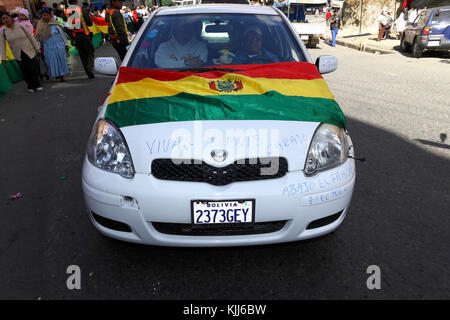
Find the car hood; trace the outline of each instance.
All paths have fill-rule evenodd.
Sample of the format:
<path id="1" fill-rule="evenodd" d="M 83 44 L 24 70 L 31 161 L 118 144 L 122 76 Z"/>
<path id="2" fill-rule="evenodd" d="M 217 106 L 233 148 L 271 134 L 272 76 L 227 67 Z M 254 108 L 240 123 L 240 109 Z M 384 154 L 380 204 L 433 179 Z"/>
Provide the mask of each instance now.
<path id="1" fill-rule="evenodd" d="M 285 157 L 288 161 L 289 171 L 303 170 L 310 142 L 319 123 L 315 122 L 283 121 L 248 121 L 222 120 L 220 121 L 192 121 L 163 123 L 129 126 L 121 129 L 129 148 L 136 172 L 146 174 L 151 173 L 151 164 L 154 159 L 185 159 L 200 160 L 217 167 L 224 167 L 238 160 L 273 157 Z M 216 161 L 213 157 L 213 151 L 218 152 L 225 151 L 227 156 L 224 160 Z"/>
<path id="2" fill-rule="evenodd" d="M 312 136 L 319 123 L 327 123 L 346 128 L 345 118 L 324 80 L 313 64 L 302 62 L 290 62 L 259 65 L 240 65 L 223 68 L 203 68 L 196 70 L 175 71 L 121 67 L 119 73 L 110 95 L 104 105 L 103 116 L 115 124 L 124 134 L 130 149 L 136 172 L 149 173 L 153 159 L 160 158 L 201 160 L 216 167 L 225 166 L 237 160 L 283 156 L 287 158 L 290 171 L 303 169 L 306 156 Z M 214 151 L 219 156 L 214 159 L 210 153 Z"/>

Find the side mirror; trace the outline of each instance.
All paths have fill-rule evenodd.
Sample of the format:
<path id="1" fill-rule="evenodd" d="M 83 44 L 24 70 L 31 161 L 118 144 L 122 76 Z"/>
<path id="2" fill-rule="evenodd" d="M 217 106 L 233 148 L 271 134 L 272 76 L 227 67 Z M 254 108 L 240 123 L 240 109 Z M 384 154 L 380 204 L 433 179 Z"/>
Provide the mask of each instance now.
<path id="1" fill-rule="evenodd" d="M 316 61 L 315 64 L 319 72 L 319 73 L 323 74 L 332 72 L 336 70 L 337 68 L 337 59 L 335 56 L 323 55 L 324 56 L 319 56 Z"/>
<path id="2" fill-rule="evenodd" d="M 119 67 L 119 65 L 116 59 L 112 57 L 100 57 L 95 59 L 94 64 L 94 70 L 95 72 L 100 74 L 113 76 L 117 75 Z"/>

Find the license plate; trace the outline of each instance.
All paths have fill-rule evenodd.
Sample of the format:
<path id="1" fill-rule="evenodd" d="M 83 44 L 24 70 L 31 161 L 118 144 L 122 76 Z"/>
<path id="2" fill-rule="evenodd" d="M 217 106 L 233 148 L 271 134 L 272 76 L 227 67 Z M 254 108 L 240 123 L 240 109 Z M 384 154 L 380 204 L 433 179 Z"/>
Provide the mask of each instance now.
<path id="1" fill-rule="evenodd" d="M 309 36 L 305 35 L 302 35 L 301 38 L 303 40 L 308 40 Z"/>
<path id="2" fill-rule="evenodd" d="M 254 223 L 254 214 L 255 202 L 254 198 L 249 200 L 223 200 L 218 201 L 200 200 L 191 200 L 192 220 L 192 225 L 218 224 L 247 223 Z"/>
<path id="3" fill-rule="evenodd" d="M 437 41 L 428 41 L 428 46 L 438 46 L 440 45 L 440 41 L 439 40 Z"/>

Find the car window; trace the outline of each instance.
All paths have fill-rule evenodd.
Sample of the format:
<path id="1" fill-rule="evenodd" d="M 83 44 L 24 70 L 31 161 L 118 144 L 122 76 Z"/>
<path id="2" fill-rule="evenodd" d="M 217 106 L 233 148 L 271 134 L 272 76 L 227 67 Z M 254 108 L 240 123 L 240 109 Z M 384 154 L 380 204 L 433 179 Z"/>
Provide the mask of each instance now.
<path id="1" fill-rule="evenodd" d="M 164 15 L 154 17 L 139 40 L 130 60 L 128 66 L 138 68 L 177 69 L 211 66 L 273 63 L 278 62 L 298 62 L 306 60 L 300 48 L 293 35 L 280 16 L 240 14 L 192 14 L 190 15 Z"/>
<path id="2" fill-rule="evenodd" d="M 415 21 L 415 23 L 419 26 L 424 26 L 427 22 L 430 16 L 430 14 L 428 11 L 427 13 L 423 13 L 418 16 Z"/>
<path id="3" fill-rule="evenodd" d="M 326 23 L 325 15 L 322 10 L 323 4 L 306 4 L 304 5 L 305 11 L 305 16 L 306 22 L 311 23 Z"/>
<path id="4" fill-rule="evenodd" d="M 423 15 L 424 14 L 421 14 L 417 16 L 413 22 L 413 24 L 420 24 L 421 19 L 422 21 Z"/>
<path id="5" fill-rule="evenodd" d="M 432 13 L 428 12 L 424 14 L 423 19 L 422 19 L 420 24 L 423 26 L 426 24 L 427 24 L 428 21 L 431 14 Z"/>
<path id="6" fill-rule="evenodd" d="M 434 14 L 433 21 L 434 23 L 439 24 L 450 24 L 450 10 L 445 10 L 447 11 L 440 11 L 438 15 Z"/>

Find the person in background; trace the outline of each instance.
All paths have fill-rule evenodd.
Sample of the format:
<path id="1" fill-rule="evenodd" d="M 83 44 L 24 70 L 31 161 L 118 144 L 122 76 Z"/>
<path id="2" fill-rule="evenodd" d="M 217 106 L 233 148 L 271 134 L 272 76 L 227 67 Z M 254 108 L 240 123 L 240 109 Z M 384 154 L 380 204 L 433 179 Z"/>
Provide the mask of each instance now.
<path id="1" fill-rule="evenodd" d="M 380 14 L 377 19 L 378 25 L 378 34 L 377 41 L 381 41 L 385 31 L 385 27 L 387 22 L 386 12 L 384 9 Z"/>
<path id="2" fill-rule="evenodd" d="M 339 17 L 338 10 L 334 10 L 333 14 L 330 19 L 330 26 L 332 37 L 331 46 L 334 47 L 336 46 L 336 38 L 339 30 L 342 29 L 343 26 L 341 18 Z"/>
<path id="3" fill-rule="evenodd" d="M 100 17 L 104 18 L 106 17 L 106 13 L 108 9 L 107 4 L 103 4 L 100 11 Z M 110 39 L 110 37 L 108 33 L 106 34 L 102 33 L 103 41 L 104 42 L 109 41 Z"/>
<path id="4" fill-rule="evenodd" d="M 418 10 L 417 8 L 415 9 L 411 9 L 410 13 L 409 11 L 408 21 L 413 23 L 416 18 L 418 14 Z"/>
<path id="5" fill-rule="evenodd" d="M 392 25 L 394 21 L 393 16 L 393 10 L 391 9 L 387 11 L 386 21 L 385 30 L 383 35 L 383 39 L 389 39 L 390 37 L 390 33 Z"/>
<path id="6" fill-rule="evenodd" d="M 105 3 L 103 6 L 102 4 L 101 11 L 101 17 L 105 18 L 106 13 L 107 9 L 107 5 Z"/>
<path id="7" fill-rule="evenodd" d="M 36 35 L 36 39 L 40 42 L 48 72 L 48 76 L 64 81 L 64 76 L 69 73 L 66 57 L 69 48 L 65 34 L 58 21 L 53 18 L 48 8 L 44 8 L 42 11 L 42 17 L 37 27 Z"/>
<path id="8" fill-rule="evenodd" d="M 125 7 L 122 7 L 122 13 L 125 20 L 127 26 L 127 30 L 132 33 L 134 33 L 134 25 L 133 27 L 134 22 L 133 22 L 131 10 L 127 7 L 123 6 Z"/>
<path id="9" fill-rule="evenodd" d="M 135 32 L 137 33 L 144 22 L 144 20 L 142 10 L 138 9 L 140 8 L 138 7 L 134 9 L 132 13 L 133 13 L 134 27 Z"/>
<path id="10" fill-rule="evenodd" d="M 121 13 L 122 4 L 122 0 L 110 0 L 111 9 L 107 11 L 105 16 L 105 20 L 108 26 L 108 33 L 110 37 L 112 44 L 114 48 L 117 52 L 121 60 L 123 60 L 126 54 L 129 43 L 128 38 L 128 31 L 124 16 Z"/>
<path id="11" fill-rule="evenodd" d="M 132 18 L 133 22 L 133 28 L 136 33 L 138 30 L 139 15 L 140 15 L 137 11 L 136 7 L 133 7 L 133 9 L 130 14 Z"/>
<path id="12" fill-rule="evenodd" d="M 94 67 L 95 51 L 91 38 L 91 34 L 88 27 L 93 25 L 93 23 L 87 8 L 81 9 L 78 5 L 78 0 L 69 0 L 69 7 L 65 11 L 65 17 L 67 21 L 68 30 L 71 30 L 73 39 L 75 43 L 72 42 L 76 47 L 86 73 L 89 79 L 95 78 L 93 71 Z"/>
<path id="13" fill-rule="evenodd" d="M 149 12 L 146 6 L 142 5 L 137 9 L 137 12 L 141 15 L 143 20 L 146 20 L 147 19 L 149 15 Z"/>
<path id="14" fill-rule="evenodd" d="M 6 8 L 2 2 L 0 2 L 0 17 L 4 14 L 8 13 L 7 12 Z M 3 25 L 1 21 L 1 18 L 0 21 L 0 28 Z"/>
<path id="15" fill-rule="evenodd" d="M 406 7 L 400 14 L 396 21 L 398 35 L 397 36 L 398 39 L 401 39 L 404 31 L 408 22 L 408 18 L 407 9 Z"/>
<path id="16" fill-rule="evenodd" d="M 13 21 L 12 17 L 8 14 L 3 14 L 0 18 L 4 26 L 0 30 L 0 60 L 5 67 L 7 63 L 6 56 L 6 41 L 8 41 L 10 48 L 15 59 L 18 63 L 27 86 L 28 92 L 43 91 L 39 78 L 39 65 L 38 56 L 40 52 L 35 39 L 28 29 Z"/>
<path id="17" fill-rule="evenodd" d="M 13 20 L 18 23 L 22 26 L 23 26 L 27 27 L 31 34 L 32 33 L 33 35 L 34 30 L 33 26 L 30 20 L 30 15 L 27 9 L 20 9 L 18 13 L 18 17 Z"/>
<path id="18" fill-rule="evenodd" d="M 32 23 L 33 29 L 33 34 L 34 36 L 36 31 L 37 25 L 39 23 L 40 19 L 35 16 L 34 16 L 31 23 Z"/>
<path id="19" fill-rule="evenodd" d="M 325 15 L 326 21 L 326 25 L 329 26 L 331 17 L 332 13 L 331 15 L 331 10 L 328 10 Z"/>
<path id="20" fill-rule="evenodd" d="M 35 16 L 39 19 L 41 19 L 41 12 L 43 8 L 48 8 L 48 4 L 44 1 L 43 0 L 40 4 L 40 6 L 36 13 L 35 12 Z"/>
<path id="21" fill-rule="evenodd" d="M 64 23 L 64 11 L 60 9 L 57 9 L 55 15 L 56 16 L 55 20 L 57 20 L 61 27 L 64 28 L 65 24 Z"/>

